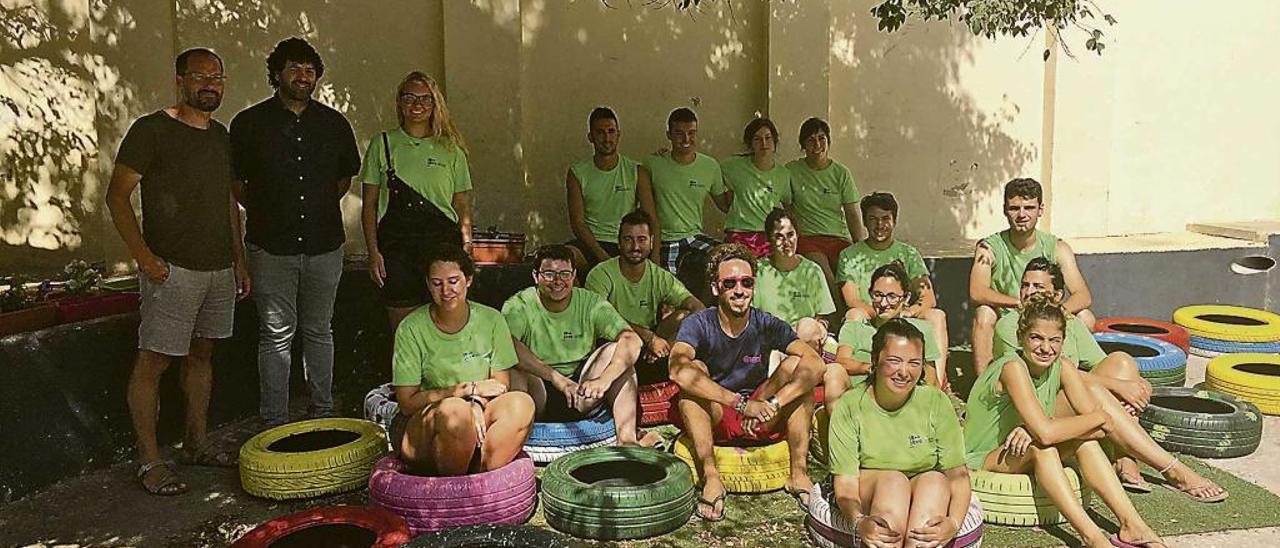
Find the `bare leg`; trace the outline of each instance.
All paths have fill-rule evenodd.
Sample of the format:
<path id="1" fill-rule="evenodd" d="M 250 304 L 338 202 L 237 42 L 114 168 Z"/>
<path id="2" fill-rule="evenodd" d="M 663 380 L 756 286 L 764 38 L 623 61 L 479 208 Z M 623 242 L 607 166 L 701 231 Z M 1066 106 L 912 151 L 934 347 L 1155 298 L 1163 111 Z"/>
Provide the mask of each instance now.
<path id="1" fill-rule="evenodd" d="M 535 406 L 535 416 L 541 416 L 546 404 L 547 396 L 545 383 L 534 375 L 519 371 L 515 367 L 509 370 L 509 391 L 527 393 L 531 398 Z"/>
<path id="2" fill-rule="evenodd" d="M 838 363 L 825 364 L 825 371 L 823 375 L 824 397 L 827 405 L 833 405 L 843 394 L 848 389 L 850 382 L 848 373 L 843 366 Z"/>
<path id="3" fill-rule="evenodd" d="M 590 399 L 580 401 L 577 406 L 578 412 L 586 414 L 604 401 L 610 402 L 615 424 L 618 445 L 627 446 L 639 446 L 637 439 L 636 410 L 638 405 L 637 384 L 634 366 L 637 356 L 623 356 L 631 365 L 624 373 L 613 381 L 602 399 Z M 616 343 L 608 343 L 595 352 L 584 366 L 583 379 L 588 380 L 597 378 L 614 358 L 618 348 Z"/>
<path id="4" fill-rule="evenodd" d="M 139 462 L 145 464 L 160 460 L 156 431 L 159 399 L 158 394 L 160 378 L 171 362 L 172 357 L 146 350 L 140 350 L 128 382 L 127 399 L 134 431 Z"/>
<path id="5" fill-rule="evenodd" d="M 493 399 L 485 406 L 484 417 L 486 424 L 485 441 L 481 448 L 481 471 L 487 471 L 497 469 L 511 462 L 522 449 L 531 429 L 534 415 L 534 402 L 526 393 L 510 391 Z"/>
<path id="6" fill-rule="evenodd" d="M 1090 518 L 1069 483 L 1058 448 L 1054 447 L 1041 447 L 1033 445 L 1021 456 L 1006 455 L 1002 449 L 998 448 L 989 454 L 982 468 L 989 471 L 1019 474 L 1034 470 L 1034 479 L 1078 534 L 1082 536 L 1088 545 L 1094 547 L 1111 547 L 1108 537 Z"/>
<path id="7" fill-rule="evenodd" d="M 1085 377 L 1092 382 L 1096 382 L 1100 379 L 1114 379 L 1131 382 L 1136 382 L 1141 378 L 1135 361 L 1129 354 L 1122 352 L 1113 352 L 1093 367 Z M 1124 483 L 1129 483 L 1137 485 L 1139 489 L 1146 491 L 1150 488 L 1143 479 L 1137 461 L 1118 448 L 1118 453 L 1115 465 L 1116 473 Z"/>
<path id="8" fill-rule="evenodd" d="M 678 410 L 681 416 L 685 433 L 693 443 L 693 455 L 694 467 L 698 470 L 703 482 L 700 498 L 710 501 L 722 496 L 726 491 L 715 463 L 712 424 L 719 424 L 724 412 L 719 403 L 694 398 L 682 393 L 676 400 Z M 699 502 L 700 514 L 709 515 L 720 515 L 724 508 L 722 500 L 714 508 L 706 507 L 705 503 Z M 695 360 L 691 363 L 706 375 L 708 370 L 701 361 Z"/>
<path id="9" fill-rule="evenodd" d="M 849 308 L 844 315 L 844 317 L 846 322 L 864 322 L 869 321 L 870 317 L 867 312 L 857 308 Z"/>
<path id="10" fill-rule="evenodd" d="M 906 539 L 909 512 L 912 505 L 912 483 L 902 472 L 887 470 L 861 470 L 859 474 L 859 496 L 863 507 L 861 511 L 866 515 L 875 515 L 885 519 L 891 529 L 899 534 L 899 539 Z"/>
<path id="11" fill-rule="evenodd" d="M 1075 314 L 1078 319 L 1092 332 L 1096 323 L 1096 316 L 1088 309 L 1084 309 Z"/>
<path id="12" fill-rule="evenodd" d="M 946 315 L 944 311 L 938 308 L 931 308 L 921 312 L 921 318 L 927 321 L 933 329 L 939 352 L 939 358 L 935 363 L 937 370 L 938 387 L 946 387 L 948 377 L 947 362 L 949 343 L 949 337 L 947 332 Z"/>
<path id="13" fill-rule="evenodd" d="M 971 337 L 974 364 L 977 374 L 981 374 L 994 358 L 994 327 L 999 317 L 995 309 L 986 305 L 978 305 L 974 310 Z"/>
<path id="14" fill-rule="evenodd" d="M 180 375 L 186 406 L 185 419 L 184 450 L 193 452 L 201 449 L 206 440 L 207 430 L 207 414 L 209 405 L 212 379 L 212 367 L 211 362 L 214 344 L 214 340 L 203 338 L 194 338 L 191 342 L 189 353 L 184 357 Z"/>
<path id="15" fill-rule="evenodd" d="M 919 474 L 910 480 L 910 510 L 903 533 L 905 540 L 904 547 L 917 547 L 916 541 L 906 537 L 908 532 L 912 529 L 924 527 L 930 519 L 940 516 L 947 516 L 951 500 L 951 494 L 949 484 L 945 475 L 937 470 Z"/>
<path id="16" fill-rule="evenodd" d="M 1120 523 L 1119 535 L 1121 540 L 1130 541 L 1142 540 L 1158 542 L 1159 538 L 1140 516 L 1118 480 L 1105 453 L 1096 440 L 1078 442 L 1074 450 L 1074 459 L 1078 464 L 1085 481 L 1112 511 Z M 1064 451 L 1068 450 L 1067 443 L 1060 446 Z"/>
<path id="17" fill-rule="evenodd" d="M 805 370 L 799 367 L 800 360 L 795 357 L 787 357 L 757 392 L 757 397 L 765 399 L 776 394 L 784 387 L 793 383 L 811 387 L 801 393 L 800 397 L 793 400 L 781 408 L 775 417 L 757 428 L 772 432 L 785 425 L 786 438 L 790 451 L 790 478 L 785 486 L 788 491 L 812 491 L 812 483 L 807 472 L 807 461 L 813 413 L 813 393 L 811 388 L 814 384 Z"/>
<path id="18" fill-rule="evenodd" d="M 459 398 L 448 398 L 435 405 L 427 408 L 410 418 L 402 443 L 401 455 L 410 466 L 444 476 L 458 476 L 467 472 L 479 441 L 470 402 Z"/>
<path id="19" fill-rule="evenodd" d="M 828 335 L 827 331 L 820 322 L 813 318 L 806 317 L 800 319 L 794 327 L 797 333 L 797 337 L 820 353 Z"/>

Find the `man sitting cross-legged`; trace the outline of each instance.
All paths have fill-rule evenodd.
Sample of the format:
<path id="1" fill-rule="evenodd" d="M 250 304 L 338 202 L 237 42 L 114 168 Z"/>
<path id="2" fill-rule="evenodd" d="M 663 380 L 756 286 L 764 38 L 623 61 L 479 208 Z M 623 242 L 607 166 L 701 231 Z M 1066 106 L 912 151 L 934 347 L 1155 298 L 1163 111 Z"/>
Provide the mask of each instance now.
<path id="1" fill-rule="evenodd" d="M 518 362 L 511 376 L 511 388 L 529 393 L 535 402 L 538 420 L 565 421 L 580 419 L 606 400 L 611 403 L 619 445 L 638 445 L 636 424 L 637 384 L 633 367 L 640 350 L 640 339 L 611 305 L 595 293 L 574 287 L 573 253 L 566 245 L 548 245 L 538 250 L 533 257 L 535 286 L 521 291 L 507 300 L 502 309 L 514 340 Z M 651 446 L 658 437 L 654 432 L 646 443 Z M 597 340 L 611 341 L 597 348 Z"/>
<path id="2" fill-rule="evenodd" d="M 1118 351 L 1106 354 L 1080 319 L 1068 315 L 1060 356 L 1076 362 L 1081 370 L 1089 372 L 1083 376 L 1087 382 L 1099 385 L 1113 395 L 1130 415 L 1138 415 L 1149 403 L 1153 390 L 1149 382 L 1140 376 L 1136 362 L 1128 353 Z M 1025 304 L 1038 295 L 1046 295 L 1055 303 L 1061 304 L 1064 294 L 1065 282 L 1061 268 L 1043 258 L 1035 258 L 1028 263 L 1021 279 L 1020 299 Z M 995 326 L 995 356 L 1001 356 L 1018 350 L 1017 327 L 1021 317 L 1020 310 L 1015 310 L 1000 319 Z M 1167 479 L 1176 485 L 1196 487 L 1187 489 L 1189 496 L 1198 500 L 1218 497 L 1222 490 L 1200 478 L 1189 475 L 1185 467 L 1169 471 Z M 1116 459 L 1116 470 L 1122 484 L 1127 489 L 1138 492 L 1150 492 L 1149 484 L 1143 479 L 1135 459 L 1119 451 L 1120 458 Z M 1168 461 L 1161 452 L 1156 452 L 1148 447 L 1148 451 L 1160 458 L 1154 465 L 1157 469 Z"/>
<path id="3" fill-rule="evenodd" d="M 675 276 L 649 260 L 653 244 L 650 216 L 638 210 L 627 214 L 621 220 L 618 239 L 622 254 L 597 265 L 587 275 L 585 288 L 603 296 L 628 323 L 643 342 L 642 363 L 655 365 L 662 361 L 661 380 L 667 377 L 665 362 L 681 321 L 689 314 L 704 309 L 703 304 L 693 296 Z M 643 381 L 658 374 L 637 363 L 637 373 Z M 663 317 L 664 307 L 670 311 Z"/>
<path id="4" fill-rule="evenodd" d="M 1009 181 L 1004 188 L 1004 212 L 1009 228 L 978 241 L 969 280 L 969 297 L 974 309 L 971 338 L 975 368 L 980 375 L 993 358 L 993 329 L 999 317 L 1020 306 L 1019 290 L 1021 275 L 1029 261 L 1041 256 L 1061 268 L 1069 296 L 1063 303 L 1064 308 L 1091 330 L 1096 319 L 1089 310 L 1091 302 L 1090 291 L 1077 265 L 1074 253 L 1068 244 L 1047 231 L 1037 229 L 1037 224 L 1044 207 L 1042 187 L 1035 179 L 1022 178 Z"/>
<path id="5" fill-rule="evenodd" d="M 681 389 L 678 399 L 679 421 L 693 444 L 693 460 L 703 482 L 697 513 L 707 521 L 723 520 L 725 490 L 714 459 L 714 443 L 732 441 L 776 442 L 785 437 L 790 449 L 790 476 L 784 489 L 805 504 L 812 485 L 806 468 L 813 404 L 813 390 L 823 371 L 821 359 L 811 347 L 798 339 L 793 329 L 786 323 L 751 306 L 755 287 L 755 256 L 750 250 L 739 244 L 723 244 L 711 249 L 706 270 L 718 305 L 690 315 L 681 326 L 669 360 L 670 377 Z M 771 353 L 784 354 L 775 370 L 770 371 Z"/>

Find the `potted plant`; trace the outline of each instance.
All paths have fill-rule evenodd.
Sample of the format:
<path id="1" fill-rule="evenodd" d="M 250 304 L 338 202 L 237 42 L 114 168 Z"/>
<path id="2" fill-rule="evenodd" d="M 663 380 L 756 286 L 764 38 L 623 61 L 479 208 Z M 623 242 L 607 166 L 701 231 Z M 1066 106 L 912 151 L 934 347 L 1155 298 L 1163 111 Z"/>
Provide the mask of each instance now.
<path id="1" fill-rule="evenodd" d="M 56 325 L 57 321 L 57 309 L 41 299 L 41 292 L 30 288 L 27 279 L 15 277 L 8 280 L 8 285 L 0 294 L 0 336 L 33 331 Z"/>
<path id="2" fill-rule="evenodd" d="M 91 264 L 82 260 L 75 260 L 64 267 L 63 296 L 57 300 L 58 322 L 65 323 L 83 321 L 100 317 L 137 311 L 139 304 L 139 295 L 135 292 L 109 293 L 101 291 L 103 264 Z"/>

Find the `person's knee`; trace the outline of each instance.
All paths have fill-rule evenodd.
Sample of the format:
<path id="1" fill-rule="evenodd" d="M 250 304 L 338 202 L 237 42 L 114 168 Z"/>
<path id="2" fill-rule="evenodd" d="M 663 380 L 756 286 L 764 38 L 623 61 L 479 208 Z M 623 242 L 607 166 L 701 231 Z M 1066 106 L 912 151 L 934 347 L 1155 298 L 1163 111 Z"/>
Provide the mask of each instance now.
<path id="1" fill-rule="evenodd" d="M 911 479 L 916 492 L 926 489 L 931 490 L 941 488 L 946 488 L 948 484 L 948 480 L 945 475 L 941 472 L 935 470 L 922 473 Z"/>
<path id="2" fill-rule="evenodd" d="M 978 305 L 974 310 L 973 319 L 975 326 L 993 328 L 998 320 L 998 315 L 994 308 L 987 305 Z"/>
<path id="3" fill-rule="evenodd" d="M 492 400 L 495 407 L 495 413 L 500 418 L 509 419 L 516 423 L 532 424 L 536 410 L 535 402 L 529 394 L 524 392 L 508 392 Z"/>
<path id="4" fill-rule="evenodd" d="M 864 322 L 869 320 L 870 316 L 864 310 L 857 308 L 850 308 L 845 314 L 845 318 L 846 322 Z"/>
<path id="5" fill-rule="evenodd" d="M 824 330 L 819 322 L 813 318 L 809 317 L 804 317 L 799 320 L 796 325 L 796 333 L 798 338 L 809 343 L 820 340 L 824 334 Z"/>
<path id="6" fill-rule="evenodd" d="M 1110 362 L 1111 374 L 1123 378 L 1135 378 L 1140 376 L 1138 366 L 1135 359 L 1128 353 L 1121 351 L 1116 351 L 1108 355 L 1106 361 Z"/>
<path id="7" fill-rule="evenodd" d="M 927 309 L 923 313 L 925 318 L 945 325 L 946 319 L 946 314 L 944 310 L 935 307 Z"/>
<path id="8" fill-rule="evenodd" d="M 212 339 L 200 338 L 192 338 L 188 354 L 188 358 L 200 362 L 207 362 L 211 360 L 214 348 L 214 342 Z"/>
<path id="9" fill-rule="evenodd" d="M 1084 309 L 1075 314 L 1076 318 L 1083 323 L 1086 328 L 1090 331 L 1092 331 L 1096 323 L 1096 318 L 1090 309 Z"/>
<path id="10" fill-rule="evenodd" d="M 447 398 L 438 404 L 433 416 L 432 427 L 437 435 L 456 436 L 467 432 L 474 427 L 474 416 L 469 402 L 460 398 Z"/>

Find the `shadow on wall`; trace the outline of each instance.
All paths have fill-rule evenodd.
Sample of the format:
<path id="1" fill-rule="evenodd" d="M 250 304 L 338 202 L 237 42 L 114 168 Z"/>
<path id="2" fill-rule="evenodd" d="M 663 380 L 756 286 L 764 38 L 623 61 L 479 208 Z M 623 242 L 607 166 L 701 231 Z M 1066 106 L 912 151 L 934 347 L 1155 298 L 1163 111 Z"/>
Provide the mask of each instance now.
<path id="1" fill-rule="evenodd" d="M 996 53 L 976 51 L 981 44 L 960 24 L 910 22 L 895 34 L 879 32 L 869 11 L 876 0 L 855 0 L 852 9 L 833 14 L 830 93 L 832 104 L 833 147 L 837 158 L 847 162 L 863 194 L 878 190 L 893 191 L 901 203 L 900 237 L 909 240 L 927 235 L 932 240 L 979 239 L 1000 217 L 1001 190 L 1005 182 L 1017 176 L 1038 176 L 1038 138 L 1019 140 L 1009 132 L 1017 119 L 1040 115 L 1039 95 L 1010 98 L 1007 92 L 997 110 L 981 109 L 960 82 L 960 71 Z M 1010 78 L 1041 78 L 1038 48 L 1030 47 Z"/>

